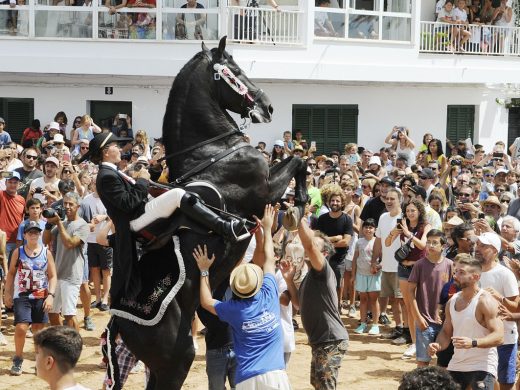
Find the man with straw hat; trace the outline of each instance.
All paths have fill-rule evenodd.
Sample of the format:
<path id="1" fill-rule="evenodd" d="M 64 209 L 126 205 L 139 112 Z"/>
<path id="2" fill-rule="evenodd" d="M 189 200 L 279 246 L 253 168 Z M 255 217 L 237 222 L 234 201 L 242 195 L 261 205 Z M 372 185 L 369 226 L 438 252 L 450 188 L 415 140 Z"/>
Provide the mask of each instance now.
<path id="1" fill-rule="evenodd" d="M 233 270 L 230 277 L 230 286 L 233 293 L 233 299 L 223 302 L 213 299 L 209 279 L 210 268 L 215 259 L 214 255 L 209 258 L 206 247 L 196 247 L 193 254 L 200 271 L 200 299 L 202 307 L 231 325 L 234 348 L 237 359 L 236 390 L 277 388 L 283 390 L 291 388 L 286 374 L 283 353 L 283 337 L 280 319 L 279 295 L 275 275 L 275 264 L 273 243 L 270 231 L 275 217 L 275 209 L 270 205 L 266 205 L 262 220 L 256 220 L 263 226 L 255 234 L 257 244 L 252 263 L 242 263 Z"/>

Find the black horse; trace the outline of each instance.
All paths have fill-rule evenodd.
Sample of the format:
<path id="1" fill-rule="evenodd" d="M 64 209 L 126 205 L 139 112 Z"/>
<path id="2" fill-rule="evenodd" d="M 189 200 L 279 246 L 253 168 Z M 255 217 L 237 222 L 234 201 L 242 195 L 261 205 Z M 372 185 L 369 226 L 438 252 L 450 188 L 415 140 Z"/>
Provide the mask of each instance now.
<path id="1" fill-rule="evenodd" d="M 306 163 L 299 158 L 288 158 L 270 169 L 262 154 L 246 142 L 238 127 L 226 110 L 229 110 L 249 118 L 255 123 L 270 122 L 273 109 L 265 93 L 253 84 L 225 50 L 226 37 L 220 40 L 218 49 L 208 50 L 202 42 L 202 51 L 197 54 L 184 66 L 175 79 L 170 93 L 163 124 L 163 135 L 171 181 L 179 185 L 194 180 L 204 180 L 212 183 L 224 198 L 227 212 L 251 219 L 253 215 L 262 216 L 265 204 L 279 201 L 292 177 L 296 178 L 296 205 L 302 215 L 307 196 L 305 184 Z M 234 243 L 226 242 L 219 236 L 184 229 L 179 232 L 181 254 L 184 260 L 185 280 L 177 294 L 168 306 L 161 320 L 153 326 L 147 326 L 116 316 L 112 320 L 131 351 L 150 368 L 151 376 L 147 389 L 180 389 L 187 375 L 195 355 L 190 329 L 194 312 L 199 303 L 199 272 L 192 256 L 193 248 L 200 243 L 208 245 L 209 253 L 215 253 L 216 260 L 210 271 L 210 284 L 216 286 L 229 276 L 232 269 L 243 256 L 248 245 L 249 239 Z M 172 263 L 173 243 L 145 255 L 140 262 L 148 273 L 152 272 L 158 263 Z"/>

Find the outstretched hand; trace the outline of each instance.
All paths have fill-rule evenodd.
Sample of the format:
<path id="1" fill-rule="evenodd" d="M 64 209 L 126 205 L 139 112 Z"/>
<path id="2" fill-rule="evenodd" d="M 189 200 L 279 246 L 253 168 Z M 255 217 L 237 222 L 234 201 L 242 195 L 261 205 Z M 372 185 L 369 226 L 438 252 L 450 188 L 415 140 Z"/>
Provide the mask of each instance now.
<path id="1" fill-rule="evenodd" d="M 275 214 L 275 209 L 272 205 L 268 204 L 267 203 L 264 210 L 264 214 L 261 220 L 257 218 L 259 217 L 254 216 L 255 219 L 257 223 L 260 223 L 265 233 L 266 232 L 270 232 L 274 222 Z"/>
<path id="2" fill-rule="evenodd" d="M 215 259 L 215 255 L 213 254 L 211 258 L 208 257 L 207 248 L 206 244 L 202 249 L 199 244 L 195 249 L 194 247 L 193 255 L 197 263 L 198 267 L 200 271 L 205 271 L 209 270 Z"/>
<path id="3" fill-rule="evenodd" d="M 286 281 L 294 280 L 294 276 L 296 272 L 296 268 L 294 266 L 291 261 L 285 260 L 281 260 L 280 263 L 280 270 L 283 277 Z"/>

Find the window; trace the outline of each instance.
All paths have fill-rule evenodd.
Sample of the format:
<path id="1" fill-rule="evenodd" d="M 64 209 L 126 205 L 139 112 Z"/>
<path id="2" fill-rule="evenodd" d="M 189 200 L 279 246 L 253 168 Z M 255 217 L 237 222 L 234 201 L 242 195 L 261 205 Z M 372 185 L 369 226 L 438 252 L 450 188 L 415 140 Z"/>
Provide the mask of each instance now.
<path id="1" fill-rule="evenodd" d="M 327 154 L 334 150 L 342 152 L 346 143 L 353 142 L 357 142 L 358 112 L 358 105 L 293 105 L 293 120 L 292 125 L 293 133 L 297 130 L 301 130 L 304 138 L 310 144 L 311 141 L 316 141 L 316 146 L 317 150 L 316 155 Z"/>
<path id="2" fill-rule="evenodd" d="M 475 118 L 475 106 L 471 105 L 447 105 L 447 119 L 446 138 L 450 140 L 456 146 L 457 141 L 469 138 L 473 141 Z M 448 156 L 450 152 L 446 146 L 447 152 Z"/>
<path id="3" fill-rule="evenodd" d="M 315 10 L 315 37 L 332 37 L 354 39 L 366 39 L 384 41 L 402 41 L 411 42 L 412 10 L 412 0 L 357 0 L 341 1 L 331 0 L 330 2 L 318 0 Z"/>
<path id="4" fill-rule="evenodd" d="M 512 145 L 516 138 L 520 136 L 520 107 L 510 107 L 508 114 L 508 141 L 507 148 Z"/>
<path id="5" fill-rule="evenodd" d="M 6 125 L 5 129 L 10 135 L 12 140 L 18 143 L 20 142 L 23 132 L 26 128 L 30 126 L 34 117 L 34 99 L 28 98 L 0 98 L 0 117 L 4 118 Z"/>
<path id="6" fill-rule="evenodd" d="M 90 101 L 90 115 L 93 119 L 96 124 L 103 128 L 107 128 L 111 129 L 114 124 L 114 119 L 117 114 L 129 115 L 132 119 L 132 102 L 120 101 Z"/>

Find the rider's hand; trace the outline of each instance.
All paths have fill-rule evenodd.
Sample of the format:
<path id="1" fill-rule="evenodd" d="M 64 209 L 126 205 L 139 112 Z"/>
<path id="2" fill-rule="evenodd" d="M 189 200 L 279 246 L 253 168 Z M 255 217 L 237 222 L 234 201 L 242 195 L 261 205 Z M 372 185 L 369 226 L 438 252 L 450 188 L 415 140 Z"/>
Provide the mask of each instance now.
<path id="1" fill-rule="evenodd" d="M 215 255 L 213 254 L 211 258 L 212 259 L 208 258 L 207 250 L 207 246 L 205 244 L 203 248 L 201 248 L 199 244 L 195 249 L 194 247 L 193 255 L 197 263 L 198 267 L 200 271 L 205 271 L 209 270 L 215 259 Z"/>

